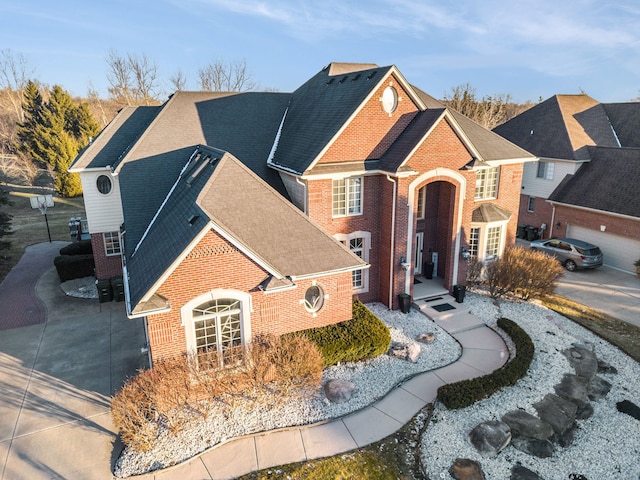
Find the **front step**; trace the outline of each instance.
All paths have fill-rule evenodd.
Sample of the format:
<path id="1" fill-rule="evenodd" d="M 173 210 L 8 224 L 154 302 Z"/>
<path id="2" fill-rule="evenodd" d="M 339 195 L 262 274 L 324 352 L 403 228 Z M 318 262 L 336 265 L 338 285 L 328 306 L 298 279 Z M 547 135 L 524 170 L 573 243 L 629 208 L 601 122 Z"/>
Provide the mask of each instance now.
<path id="1" fill-rule="evenodd" d="M 431 319 L 436 320 L 445 319 L 460 313 L 468 313 L 468 308 L 462 303 L 457 303 L 454 297 L 448 294 L 446 294 L 414 301 L 414 306 Z"/>

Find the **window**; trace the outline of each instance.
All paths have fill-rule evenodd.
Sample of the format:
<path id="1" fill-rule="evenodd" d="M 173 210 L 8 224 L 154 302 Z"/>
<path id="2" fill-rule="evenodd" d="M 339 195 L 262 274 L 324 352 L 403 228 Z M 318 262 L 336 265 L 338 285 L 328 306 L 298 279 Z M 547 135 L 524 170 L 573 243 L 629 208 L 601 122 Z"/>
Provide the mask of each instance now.
<path id="1" fill-rule="evenodd" d="M 366 262 L 369 260 L 369 252 L 371 241 L 371 236 L 370 232 L 359 231 L 349 234 L 337 234 L 333 237 L 335 238 L 350 249 L 354 253 Z M 355 293 L 363 293 L 368 291 L 368 269 L 360 269 L 352 272 L 352 285 Z"/>
<path id="2" fill-rule="evenodd" d="M 324 292 L 318 285 L 313 285 L 309 287 L 305 293 L 304 304 L 307 311 L 314 313 L 318 311 L 322 308 L 324 301 Z"/>
<path id="3" fill-rule="evenodd" d="M 398 102 L 398 94 L 396 89 L 392 86 L 387 86 L 383 92 L 382 97 L 382 102 L 383 110 L 390 115 L 396 110 Z"/>
<path id="4" fill-rule="evenodd" d="M 110 178 L 106 175 L 99 175 L 96 181 L 96 185 L 98 190 L 101 194 L 106 195 L 110 193 L 112 187 L 112 183 Z"/>
<path id="5" fill-rule="evenodd" d="M 500 253 L 501 234 L 502 230 L 502 226 L 494 226 L 487 229 L 486 247 L 485 254 L 485 259 L 491 259 L 497 257 Z"/>
<path id="6" fill-rule="evenodd" d="M 105 255 L 110 256 L 121 255 L 121 246 L 119 232 L 103 232 L 103 237 L 105 249 Z"/>
<path id="7" fill-rule="evenodd" d="M 498 167 L 491 167 L 477 170 L 476 175 L 476 183 L 474 200 L 480 200 L 493 199 L 497 198 L 498 174 Z"/>
<path id="8" fill-rule="evenodd" d="M 417 214 L 417 218 L 420 219 L 424 219 L 425 217 L 425 197 L 426 187 L 423 186 L 423 187 L 418 190 L 417 206 L 416 208 Z"/>
<path id="9" fill-rule="evenodd" d="M 528 197 L 528 204 L 527 208 L 528 212 L 534 212 L 535 208 L 535 197 L 530 197 L 532 196 Z"/>
<path id="10" fill-rule="evenodd" d="M 334 217 L 357 215 L 362 213 L 362 177 L 356 177 L 354 178 L 349 178 L 333 180 L 332 193 L 332 213 Z"/>
<path id="11" fill-rule="evenodd" d="M 549 162 L 539 161 L 538 164 L 537 173 L 536 177 L 545 179 L 549 180 L 553 180 L 554 166 L 554 162 Z"/>
<path id="12" fill-rule="evenodd" d="M 196 358 L 200 367 L 221 368 L 240 365 L 243 361 L 241 313 L 242 313 L 240 300 L 229 298 L 214 299 L 199 305 L 192 310 L 192 314 L 196 351 Z"/>
<path id="13" fill-rule="evenodd" d="M 480 232 L 481 229 L 479 227 L 471 228 L 469 238 L 468 245 L 468 249 L 469 253 L 473 259 L 477 259 L 478 255 Z"/>

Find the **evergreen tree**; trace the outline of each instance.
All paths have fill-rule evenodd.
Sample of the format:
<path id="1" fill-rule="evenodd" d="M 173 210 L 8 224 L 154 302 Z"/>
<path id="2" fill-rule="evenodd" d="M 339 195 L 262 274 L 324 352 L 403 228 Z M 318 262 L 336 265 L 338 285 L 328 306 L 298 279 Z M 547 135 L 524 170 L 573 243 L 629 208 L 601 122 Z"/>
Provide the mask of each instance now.
<path id="1" fill-rule="evenodd" d="M 98 133 L 99 127 L 91 115 L 86 104 L 76 104 L 68 93 L 58 86 L 54 86 L 51 92 L 49 101 L 38 108 L 38 102 L 39 92 L 32 91 L 28 85 L 25 106 L 25 122 L 19 125 L 20 130 L 19 137 L 22 143 L 20 148 L 34 158 L 48 164 L 55 174 L 56 191 L 62 196 L 71 197 L 82 194 L 80 179 L 78 174 L 68 172 L 69 167 L 80 150 L 87 146 L 93 136 Z"/>
<path id="2" fill-rule="evenodd" d="M 19 142 L 16 146 L 18 150 L 24 153 L 31 158 L 42 161 L 40 157 L 35 134 L 37 128 L 42 122 L 42 115 L 44 104 L 39 88 L 34 82 L 29 81 L 24 89 L 22 109 L 23 109 L 24 121 L 18 124 L 18 130 L 17 134 Z"/>
<path id="3" fill-rule="evenodd" d="M 1 207 L 5 206 L 9 206 L 13 204 L 9 199 L 7 191 L 0 189 L 0 251 L 10 248 L 11 242 L 3 238 L 14 233 L 11 230 L 11 222 L 12 216 L 2 209 Z"/>

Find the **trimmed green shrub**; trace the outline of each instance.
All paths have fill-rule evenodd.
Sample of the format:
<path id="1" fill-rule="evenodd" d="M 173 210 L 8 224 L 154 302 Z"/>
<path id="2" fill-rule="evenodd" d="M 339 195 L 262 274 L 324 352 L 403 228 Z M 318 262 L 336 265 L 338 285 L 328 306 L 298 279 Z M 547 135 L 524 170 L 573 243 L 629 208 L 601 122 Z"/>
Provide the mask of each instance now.
<path id="1" fill-rule="evenodd" d="M 505 318 L 500 318 L 497 325 L 506 332 L 514 342 L 516 350 L 516 355 L 514 359 L 499 369 L 487 375 L 441 386 L 437 392 L 437 398 L 447 409 L 456 409 L 468 407 L 478 401 L 488 397 L 505 387 L 514 385 L 520 379 L 526 375 L 534 355 L 534 345 L 527 333 L 514 322 Z"/>
<path id="2" fill-rule="evenodd" d="M 85 254 L 83 255 L 65 255 L 57 256 L 54 260 L 54 264 L 61 282 L 63 282 L 77 278 L 93 276 L 95 266 L 93 254 Z"/>
<path id="3" fill-rule="evenodd" d="M 332 325 L 310 329 L 295 333 L 292 335 L 302 335 L 308 338 L 316 344 L 322 353 L 325 367 L 343 362 L 357 361 L 376 357 L 386 352 L 390 346 L 391 336 L 389 330 L 386 325 L 358 300 L 354 300 L 352 310 L 353 319 Z"/>
<path id="4" fill-rule="evenodd" d="M 59 254 L 62 255 L 85 255 L 92 254 L 92 247 L 91 240 L 82 240 L 77 242 L 74 242 L 60 249 Z"/>

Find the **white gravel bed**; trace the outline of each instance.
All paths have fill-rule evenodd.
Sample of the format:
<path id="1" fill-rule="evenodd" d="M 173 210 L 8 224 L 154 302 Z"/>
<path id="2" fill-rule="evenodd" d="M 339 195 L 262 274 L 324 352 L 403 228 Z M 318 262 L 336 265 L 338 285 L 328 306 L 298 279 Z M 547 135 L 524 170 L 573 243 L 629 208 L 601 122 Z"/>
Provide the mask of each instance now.
<path id="1" fill-rule="evenodd" d="M 451 411 L 437 403 L 429 425 L 422 439 L 422 462 L 430 479 L 451 478 L 448 471 L 456 458 L 468 458 L 479 462 L 487 480 L 509 479 L 512 465 L 518 463 L 536 472 L 545 480 L 569 479 L 571 474 L 581 474 L 590 480 L 601 479 L 615 479 L 634 480 L 640 479 L 640 421 L 617 411 L 616 403 L 626 399 L 638 404 L 640 400 L 640 365 L 615 347 L 556 313 L 533 303 L 521 302 L 501 302 L 497 308 L 491 299 L 482 295 L 470 293 L 465 300 L 472 313 L 491 325 L 501 316 L 517 322 L 531 337 L 535 345 L 535 356 L 527 376 L 515 385 L 467 408 Z M 532 405 L 549 393 L 554 393 L 554 387 L 565 373 L 575 373 L 561 352 L 576 342 L 592 346 L 598 359 L 608 362 L 618 370 L 617 374 L 600 375 L 614 386 L 604 399 L 592 403 L 594 414 L 589 419 L 579 420 L 574 442 L 567 448 L 558 448 L 552 457 L 545 459 L 530 456 L 510 446 L 493 458 L 483 458 L 468 442 L 465 435 L 478 424 L 487 420 L 498 420 L 509 411 L 521 408 L 532 414 L 538 415 Z"/>
<path id="2" fill-rule="evenodd" d="M 442 329 L 421 313 L 413 309 L 407 315 L 397 311 L 389 311 L 383 304 L 375 303 L 367 305 L 390 329 L 393 342 L 417 343 L 414 338 L 420 333 L 435 333 L 435 341 L 429 345 L 420 343 L 421 351 L 418 360 L 414 363 L 383 355 L 369 361 L 343 364 L 327 368 L 323 373 L 323 382 L 332 379 L 348 380 L 356 384 L 357 391 L 348 402 L 337 404 L 329 403 L 321 387 L 314 398 L 303 401 L 297 400 L 280 405 L 266 401 L 261 403 L 235 400 L 231 406 L 220 403 L 213 404 L 206 418 L 195 414 L 188 426 L 174 435 L 164 430 L 151 450 L 141 453 L 126 450 L 117 462 L 115 474 L 120 478 L 143 473 L 176 464 L 186 460 L 225 440 L 238 436 L 290 426 L 309 424 L 339 417 L 358 410 L 373 403 L 406 379 L 418 373 L 431 370 L 448 364 L 459 358 L 461 352 L 460 345 Z"/>

